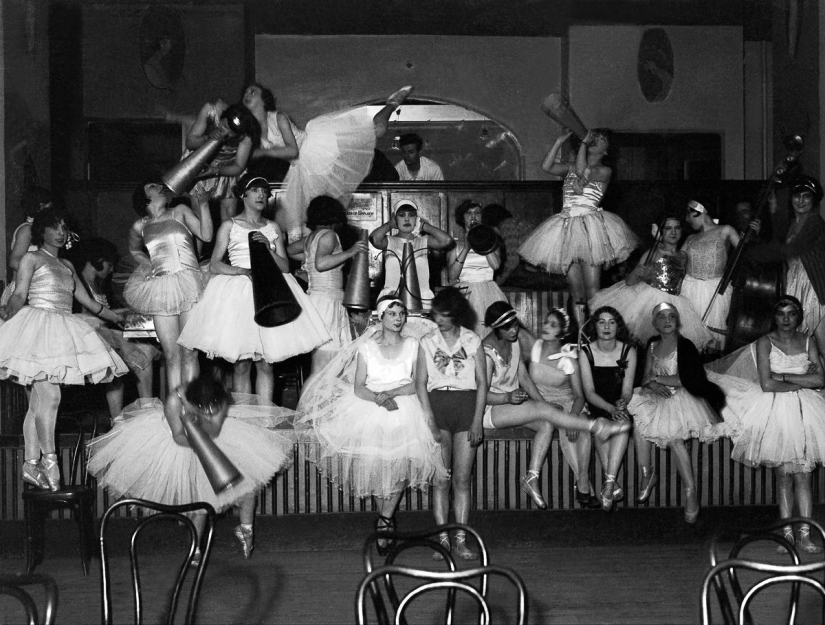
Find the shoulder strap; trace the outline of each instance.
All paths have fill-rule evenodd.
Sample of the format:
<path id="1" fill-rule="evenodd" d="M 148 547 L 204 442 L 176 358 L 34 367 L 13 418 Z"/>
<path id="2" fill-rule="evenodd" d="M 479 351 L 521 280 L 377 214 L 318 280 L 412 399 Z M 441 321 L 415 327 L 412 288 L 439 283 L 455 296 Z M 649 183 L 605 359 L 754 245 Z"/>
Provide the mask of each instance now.
<path id="1" fill-rule="evenodd" d="M 541 357 L 541 352 L 543 343 L 543 339 L 537 339 L 534 343 L 531 350 L 531 354 L 530 358 L 531 362 L 539 362 Z"/>
<path id="2" fill-rule="evenodd" d="M 624 360 L 626 359 L 628 354 L 631 347 L 630 343 L 628 342 L 627 341 L 624 345 L 620 355 L 620 359 Z"/>

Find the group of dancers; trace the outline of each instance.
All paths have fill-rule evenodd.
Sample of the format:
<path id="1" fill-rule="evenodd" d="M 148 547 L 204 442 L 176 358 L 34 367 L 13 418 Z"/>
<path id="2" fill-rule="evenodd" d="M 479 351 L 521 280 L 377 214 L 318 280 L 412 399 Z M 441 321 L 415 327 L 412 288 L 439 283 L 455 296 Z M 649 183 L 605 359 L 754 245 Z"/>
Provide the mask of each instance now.
<path id="1" fill-rule="evenodd" d="M 144 397 L 119 413 L 110 431 L 90 442 L 89 471 L 112 493 L 172 504 L 207 501 L 219 511 L 236 504 L 242 512 L 235 533 L 248 559 L 253 551 L 254 494 L 290 462 L 296 433 L 323 474 L 355 495 L 379 498 L 378 532 L 395 529 L 395 511 L 404 489 L 433 486 L 435 523 L 446 524 L 451 506 L 457 523 L 469 522 L 471 472 L 484 429 L 524 426 L 536 432 L 529 467 L 520 484 L 538 508 L 546 508 L 539 480 L 555 428 L 559 429 L 562 450 L 576 476 L 576 500 L 609 511 L 624 495 L 617 480 L 632 432 L 642 476 L 637 500 L 647 501 L 658 480 L 651 461 L 652 445 L 672 449 L 684 489 L 686 522 L 695 523 L 700 508 L 687 441 L 733 437 L 735 459 L 752 466 L 777 467 L 781 516 L 790 517 L 795 500 L 803 517 L 811 515 L 810 471 L 825 460 L 825 399 L 816 391 L 825 381 L 816 338 L 822 316 L 819 287 L 825 275 L 799 242 L 825 233 L 825 222 L 812 213 L 823 197 L 818 181 L 803 176 L 792 186 L 793 221 L 786 241 L 795 291 L 776 302 L 772 333 L 707 374 L 699 356 L 720 327 L 702 319 L 695 306 L 716 287 L 728 251 L 741 235 L 729 227 L 715 224 L 702 204 L 690 202 L 686 220 L 696 232 L 677 250 L 682 221 L 674 215 L 663 219 L 660 239 L 623 283 L 599 293 L 601 267 L 626 260 L 639 241 L 622 220 L 599 206 L 612 172 L 601 162 L 609 147 L 608 130 L 590 131 L 568 165 L 556 160 L 569 135 L 562 135 L 545 158 L 545 170 L 565 177 L 563 210 L 536 229 L 519 251 L 526 260 L 567 277 L 571 302 L 590 301 L 586 346 L 571 343 L 572 318 L 564 309 L 550 310 L 537 341 L 529 337 L 492 277 L 500 262 L 498 251 L 478 255 L 463 238 L 454 244 L 445 233 L 399 209 L 393 223 L 404 241 L 426 236 L 432 247 L 448 248 L 448 283 L 429 302 L 432 320 L 409 315 L 397 292 L 385 293 L 376 304 L 377 324 L 354 340 L 343 304 L 343 263 L 368 249 L 365 241 L 344 250 L 336 232 L 347 220 L 342 200 L 355 186 L 329 187 L 361 148 L 341 148 L 350 132 L 372 146 L 390 114 L 412 90 L 408 86 L 390 97 L 384 110 L 367 122 L 360 108 L 313 120 L 302 134 L 274 106 L 274 97 L 258 84 L 244 92 L 243 105 L 205 107 L 189 136 L 233 138 L 207 174 L 214 183 L 195 186 L 189 206 L 172 203 L 172 194 L 158 181 L 137 187 L 132 204 L 141 217 L 129 230 L 129 250 L 139 263 L 123 291 L 130 309 L 152 316 L 167 368 L 166 402 Z M 61 486 L 53 439 L 61 385 L 110 382 L 128 371 L 121 334 L 94 331 L 81 315 L 71 315 L 73 297 L 91 315 L 117 325 L 123 314 L 94 293 L 94 280 L 58 254 L 69 239 L 65 214 L 48 202 L 40 202 L 22 243 L 14 280 L 0 310 L 0 377 L 28 387 L 30 401 L 24 424 L 25 452 L 22 477 L 31 487 L 57 490 Z M 265 244 L 303 312 L 293 321 L 273 329 L 255 324 L 250 275 L 250 239 Z M 243 160 L 261 149 L 294 159 L 284 193 L 290 235 L 262 215 L 269 198 L 269 182 L 243 170 Z M 240 488 L 216 495 L 189 444 L 184 425 L 187 419 L 198 423 L 245 476 Z M 313 351 L 313 371 L 294 412 L 272 404 L 272 363 Z M 206 273 L 197 263 L 198 242 L 214 238 L 208 200 L 228 200 L 221 177 L 232 191 Z M 200 371 L 196 350 L 234 364 L 232 394 L 210 370 Z M 454 213 L 465 234 L 483 219 L 480 204 L 467 200 Z M 461 532 L 451 537 L 445 531 L 439 540 L 463 559 L 478 558 Z M 602 490 L 595 494 L 589 475 L 591 440 L 605 471 Z M 307 294 L 289 273 L 289 257 L 302 260 L 309 279 Z M 634 389 L 638 340 L 648 338 L 641 384 Z M 804 550 L 819 551 L 804 525 L 798 538 Z M 391 249 L 392 227 L 372 235 Z M 91 255 L 89 263 L 105 272 L 106 257 Z"/>

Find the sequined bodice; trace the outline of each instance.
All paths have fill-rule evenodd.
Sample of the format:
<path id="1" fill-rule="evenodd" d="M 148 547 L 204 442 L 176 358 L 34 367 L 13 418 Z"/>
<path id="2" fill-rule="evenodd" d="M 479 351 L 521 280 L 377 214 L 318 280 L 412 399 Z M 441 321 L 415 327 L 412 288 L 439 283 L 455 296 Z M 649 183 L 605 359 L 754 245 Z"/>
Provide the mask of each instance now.
<path id="1" fill-rule="evenodd" d="M 228 252 L 231 265 L 248 269 L 251 268 L 249 249 L 249 233 L 256 231 L 260 231 L 269 241 L 271 246 L 279 237 L 278 230 L 272 222 L 267 223 L 264 227 L 257 229 L 246 229 L 237 224 L 233 218 L 233 224 L 229 234 Z"/>
<path id="2" fill-rule="evenodd" d="M 584 185 L 582 194 L 577 193 L 574 184 L 577 179 L 577 177 L 574 171 L 570 171 L 565 179 L 563 186 L 563 208 L 562 212 L 574 216 L 580 215 L 598 209 L 604 192 L 604 184 L 601 182 L 589 182 Z"/>
<path id="3" fill-rule="evenodd" d="M 720 227 L 700 239 L 696 236 L 689 237 L 682 250 L 688 254 L 688 263 L 687 272 L 691 277 L 702 280 L 707 280 L 722 277 L 727 260 L 726 238 L 724 234 L 724 229 Z"/>
<path id="4" fill-rule="evenodd" d="M 413 382 L 413 370 L 418 351 L 418 341 L 410 337 L 404 339 L 400 354 L 394 358 L 387 358 L 382 354 L 379 346 L 372 340 L 366 341 L 359 349 L 366 363 L 367 373 L 366 385 L 370 390 L 395 388 Z"/>
<path id="5" fill-rule="evenodd" d="M 493 280 L 494 272 L 486 258 L 487 257 L 470 250 L 466 258 L 459 276 L 459 281 L 464 282 L 473 283 L 484 282 Z"/>
<path id="6" fill-rule="evenodd" d="M 663 255 L 658 258 L 651 264 L 652 272 L 652 277 L 648 279 L 647 283 L 651 286 L 672 295 L 679 295 L 682 282 L 686 274 L 686 257 L 683 255 Z"/>
<path id="7" fill-rule="evenodd" d="M 658 375 L 669 376 L 678 374 L 678 350 L 674 349 L 669 355 L 663 358 L 660 358 L 654 354 L 651 347 L 651 353 L 653 360 L 652 368 L 654 375 Z"/>
<path id="8" fill-rule="evenodd" d="M 277 114 L 274 110 L 267 113 L 267 125 L 261 138 L 261 146 L 268 149 L 282 147 L 286 145 L 277 121 Z M 299 148 L 302 146 L 306 136 L 306 132 L 300 129 L 288 118 L 287 118 Z"/>
<path id="9" fill-rule="evenodd" d="M 314 235 L 309 243 L 305 248 L 306 257 L 304 265 L 304 269 L 307 273 L 309 286 L 309 291 L 320 292 L 337 292 L 343 290 L 343 273 L 341 265 L 324 272 L 318 271 L 315 266 L 315 259 L 318 243 L 323 231 L 319 231 Z M 342 252 L 342 247 L 337 234 L 333 233 L 336 243 L 332 253 L 335 254 Z"/>
<path id="10" fill-rule="evenodd" d="M 174 219 L 167 219 L 163 220 L 145 223 L 143 230 L 143 239 L 151 260 L 152 272 L 155 277 L 174 274 L 184 270 L 199 270 L 195 249 L 194 237 L 186 226 Z"/>
<path id="11" fill-rule="evenodd" d="M 520 348 L 518 342 L 512 344 L 509 362 L 507 362 L 502 358 L 494 347 L 484 343 L 485 354 L 493 361 L 493 370 L 492 379 L 490 385 L 490 391 L 497 393 L 505 393 L 513 391 L 519 388 L 518 375 L 518 366 L 521 360 Z"/>
<path id="12" fill-rule="evenodd" d="M 51 257 L 33 272 L 28 292 L 28 302 L 29 307 L 54 310 L 62 312 L 71 313 L 75 283 L 70 269 L 57 259 Z"/>
<path id="13" fill-rule="evenodd" d="M 810 362 L 807 351 L 807 342 L 806 345 L 806 351 L 789 355 L 785 353 L 771 342 L 771 349 L 769 357 L 771 372 L 779 374 L 787 373 L 790 374 L 802 374 L 806 373 Z"/>

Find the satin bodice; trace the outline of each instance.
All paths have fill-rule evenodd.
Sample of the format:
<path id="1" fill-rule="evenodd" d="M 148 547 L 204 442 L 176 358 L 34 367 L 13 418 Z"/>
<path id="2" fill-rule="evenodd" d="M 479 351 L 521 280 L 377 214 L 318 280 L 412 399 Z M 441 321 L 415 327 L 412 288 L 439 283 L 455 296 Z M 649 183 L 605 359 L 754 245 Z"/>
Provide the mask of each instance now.
<path id="1" fill-rule="evenodd" d="M 519 388 L 518 374 L 518 368 L 521 361 L 521 355 L 519 343 L 517 341 L 512 344 L 509 362 L 504 360 L 493 346 L 484 343 L 485 354 L 493 361 L 493 369 L 492 378 L 490 384 L 490 391 L 496 393 L 507 393 L 515 390 Z"/>
<path id="2" fill-rule="evenodd" d="M 547 401 L 564 405 L 574 399 L 570 376 L 565 370 L 565 361 L 577 356 L 568 346 L 563 346 L 562 352 L 558 354 L 551 354 L 549 358 L 541 359 L 542 340 L 538 340 L 534 345 L 531 357 L 530 375 L 543 398 Z"/>
<path id="3" fill-rule="evenodd" d="M 152 222 L 145 222 L 143 229 L 143 235 L 144 243 L 148 251 L 152 266 L 152 273 L 155 277 L 174 274 L 184 270 L 200 270 L 196 257 L 194 237 L 186 226 L 173 218 Z"/>
<path id="4" fill-rule="evenodd" d="M 700 239 L 694 235 L 687 240 L 683 248 L 688 256 L 687 272 L 691 277 L 701 280 L 719 278 L 723 275 L 727 260 L 726 238 L 724 234 L 724 229 L 720 227 Z"/>
<path id="5" fill-rule="evenodd" d="M 651 347 L 651 355 L 653 359 L 652 364 L 652 370 L 655 375 L 670 376 L 678 374 L 678 350 L 674 349 L 672 353 L 662 359 L 656 356 Z"/>
<path id="6" fill-rule="evenodd" d="M 315 266 L 315 258 L 319 240 L 322 235 L 322 231 L 314 235 L 309 243 L 305 248 L 306 256 L 304 266 L 308 278 L 309 290 L 315 292 L 339 292 L 343 290 L 343 274 L 342 267 L 339 266 L 324 272 L 318 271 Z M 336 242 L 332 254 L 338 254 L 343 250 L 338 235 L 333 232 Z"/>
<path id="7" fill-rule="evenodd" d="M 228 251 L 230 263 L 233 267 L 251 268 L 249 245 L 249 233 L 256 231 L 260 231 L 269 240 L 271 248 L 279 237 L 278 229 L 273 222 L 269 222 L 261 228 L 255 229 L 246 229 L 241 226 L 233 219 L 233 224 L 230 230 L 229 236 Z"/>
<path id="8" fill-rule="evenodd" d="M 71 313 L 75 284 L 71 270 L 56 258 L 50 257 L 44 263 L 34 271 L 29 287 L 27 304 L 31 307 Z"/>
<path id="9" fill-rule="evenodd" d="M 769 355 L 770 367 L 772 373 L 783 374 L 805 374 L 810 364 L 807 351 L 808 345 L 806 341 L 806 350 L 803 352 L 787 355 L 771 341 L 771 350 Z"/>
<path id="10" fill-rule="evenodd" d="M 569 216 L 579 216 L 598 209 L 604 193 L 604 184 L 601 182 L 588 182 L 584 185 L 582 194 L 577 193 L 574 184 L 578 177 L 572 169 L 567 175 L 563 184 L 563 206 L 562 213 Z"/>
<path id="11" fill-rule="evenodd" d="M 261 146 L 268 149 L 282 147 L 286 145 L 277 121 L 277 111 L 267 111 L 267 125 L 261 138 Z M 306 132 L 300 129 L 287 117 L 290 126 L 299 148 L 302 146 L 306 136 Z"/>
<path id="12" fill-rule="evenodd" d="M 395 358 L 387 358 L 382 354 L 379 346 L 372 340 L 368 340 L 358 349 L 365 361 L 367 370 L 366 387 L 375 392 L 405 385 L 413 382 L 413 371 L 418 351 L 418 341 L 411 337 L 403 338 L 403 344 L 400 354 Z"/>
<path id="13" fill-rule="evenodd" d="M 683 255 L 663 255 L 656 259 L 651 265 L 652 270 L 652 276 L 646 281 L 649 285 L 669 294 L 676 295 L 680 293 L 682 282 L 686 274 L 686 257 Z"/>
<path id="14" fill-rule="evenodd" d="M 470 250 L 460 273 L 459 278 L 460 282 L 474 283 L 492 281 L 495 273 L 489 264 L 486 257 Z"/>

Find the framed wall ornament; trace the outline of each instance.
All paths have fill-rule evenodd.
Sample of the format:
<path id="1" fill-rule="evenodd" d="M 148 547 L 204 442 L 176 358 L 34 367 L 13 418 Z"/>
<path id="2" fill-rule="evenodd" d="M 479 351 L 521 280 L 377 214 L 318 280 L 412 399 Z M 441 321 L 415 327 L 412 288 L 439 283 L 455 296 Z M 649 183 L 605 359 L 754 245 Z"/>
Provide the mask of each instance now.
<path id="1" fill-rule="evenodd" d="M 140 59 L 145 77 L 154 88 L 167 90 L 172 89 L 181 76 L 184 64 L 186 43 L 183 25 L 179 13 L 170 7 L 161 5 L 149 8 L 142 18 L 140 30 Z"/>
<path id="2" fill-rule="evenodd" d="M 640 40 L 638 53 L 637 68 L 638 81 L 642 92 L 647 101 L 653 103 L 664 101 L 670 93 L 674 77 L 674 58 L 672 45 L 666 31 L 662 28 L 649 28 L 644 31 Z"/>

